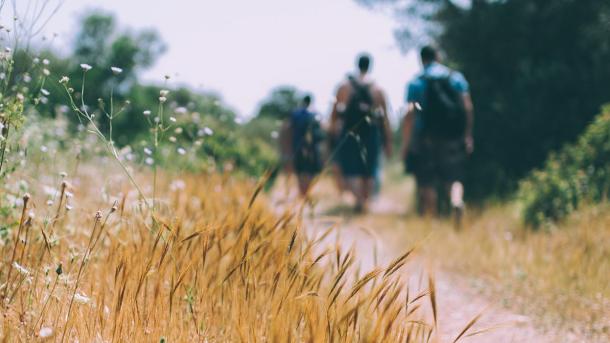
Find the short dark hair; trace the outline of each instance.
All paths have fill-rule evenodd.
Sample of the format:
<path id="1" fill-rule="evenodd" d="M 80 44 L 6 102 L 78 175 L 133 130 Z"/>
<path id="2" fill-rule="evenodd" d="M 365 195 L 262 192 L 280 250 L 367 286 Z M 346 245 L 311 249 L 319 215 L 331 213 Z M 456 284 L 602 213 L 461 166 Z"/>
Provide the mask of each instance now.
<path id="1" fill-rule="evenodd" d="M 423 63 L 435 61 L 438 59 L 438 51 L 435 47 L 431 45 L 427 45 L 422 48 L 420 52 L 421 59 Z"/>
<path id="2" fill-rule="evenodd" d="M 357 61 L 357 65 L 359 70 L 363 73 L 368 72 L 370 68 L 371 64 L 372 58 L 369 54 L 365 53 L 363 53 L 358 56 Z"/>
<path id="3" fill-rule="evenodd" d="M 302 100 L 303 105 L 307 107 L 311 104 L 312 100 L 312 96 L 308 94 L 304 96 Z"/>

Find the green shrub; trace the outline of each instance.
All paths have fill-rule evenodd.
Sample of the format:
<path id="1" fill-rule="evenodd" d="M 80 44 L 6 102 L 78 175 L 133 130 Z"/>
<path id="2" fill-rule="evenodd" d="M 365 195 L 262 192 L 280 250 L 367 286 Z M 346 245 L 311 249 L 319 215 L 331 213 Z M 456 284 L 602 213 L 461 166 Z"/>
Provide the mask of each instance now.
<path id="1" fill-rule="evenodd" d="M 526 223 L 536 228 L 543 224 L 560 220 L 578 208 L 584 203 L 596 203 L 608 199 L 610 188 L 610 104 L 603 108 L 601 113 L 574 144 L 565 146 L 561 151 L 550 156 L 542 169 L 532 172 L 520 185 L 519 196 L 523 206 L 523 216 Z"/>

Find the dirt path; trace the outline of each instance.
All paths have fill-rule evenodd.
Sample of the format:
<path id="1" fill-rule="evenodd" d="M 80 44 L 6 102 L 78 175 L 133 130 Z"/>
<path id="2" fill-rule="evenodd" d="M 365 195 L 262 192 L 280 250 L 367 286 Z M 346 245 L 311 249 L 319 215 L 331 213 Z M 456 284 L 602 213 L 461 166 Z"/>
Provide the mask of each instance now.
<path id="1" fill-rule="evenodd" d="M 438 322 L 440 342 L 452 342 L 470 320 L 482 312 L 481 318 L 469 332 L 485 330 L 483 333 L 463 339 L 464 342 L 491 342 L 495 343 L 522 342 L 568 342 L 577 341 L 564 336 L 559 338 L 557 334 L 544 333 L 535 327 L 530 318 L 510 311 L 472 286 L 466 277 L 453 274 L 429 263 L 425 255 L 414 258 L 404 272 L 404 277 L 414 289 L 421 289 L 427 286 L 428 275 L 432 273 L 436 282 L 438 310 Z M 338 198 L 324 191 L 317 195 L 319 202 L 313 211 L 306 212 L 305 216 L 309 233 L 314 236 L 328 227 L 338 224 L 337 230 L 327 238 L 328 244 L 339 244 L 346 250 L 354 246 L 362 271 L 369 270 L 376 266 L 385 264 L 397 257 L 416 242 L 409 242 L 409 237 L 398 231 L 391 223 L 404 217 L 405 210 L 411 206 L 400 197 L 410 188 L 405 184 L 382 192 L 367 215 L 354 217 L 343 203 L 350 200 Z M 279 209 L 288 202 L 276 200 L 274 205 Z M 274 199 L 286 199 L 285 193 L 281 198 L 275 193 Z M 289 194 L 288 198 L 295 198 L 296 194 Z M 322 189 L 332 188 L 330 184 Z"/>

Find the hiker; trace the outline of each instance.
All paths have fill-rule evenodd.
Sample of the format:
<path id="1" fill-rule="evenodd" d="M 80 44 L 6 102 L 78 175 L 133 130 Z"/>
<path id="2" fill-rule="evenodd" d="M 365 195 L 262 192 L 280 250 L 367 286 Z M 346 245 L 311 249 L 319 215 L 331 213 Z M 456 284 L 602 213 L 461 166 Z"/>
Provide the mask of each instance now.
<path id="1" fill-rule="evenodd" d="M 337 144 L 339 165 L 347 186 L 356 198 L 356 212 L 366 212 L 370 198 L 374 191 L 375 183 L 375 177 L 379 171 L 379 166 L 381 155 L 383 149 L 388 157 L 391 155 L 391 135 L 384 92 L 370 78 L 371 57 L 367 54 L 362 54 L 357 59 L 357 74 L 348 76 L 346 81 L 341 84 L 336 95 L 336 101 L 332 109 L 330 130 L 332 134 L 339 138 Z"/>
<path id="2" fill-rule="evenodd" d="M 407 112 L 404 119 L 403 128 L 402 155 L 405 160 L 407 170 L 415 174 L 420 215 L 436 216 L 438 211 L 439 189 L 443 192 L 442 196 L 448 197 L 458 225 L 464 210 L 463 194 L 464 190 L 462 182 L 466 157 L 473 152 L 473 106 L 469 91 L 469 85 L 462 74 L 439 63 L 439 52 L 433 46 L 425 46 L 420 51 L 423 72 L 408 84 L 406 99 L 407 103 Z"/>
<path id="3" fill-rule="evenodd" d="M 292 138 L 291 146 L 292 152 L 293 170 L 297 176 L 300 195 L 303 197 L 307 197 L 312 181 L 322 170 L 322 162 L 320 148 L 320 144 L 325 137 L 315 113 L 310 110 L 312 99 L 311 95 L 306 95 L 303 99 L 300 106 L 290 115 L 290 135 Z"/>

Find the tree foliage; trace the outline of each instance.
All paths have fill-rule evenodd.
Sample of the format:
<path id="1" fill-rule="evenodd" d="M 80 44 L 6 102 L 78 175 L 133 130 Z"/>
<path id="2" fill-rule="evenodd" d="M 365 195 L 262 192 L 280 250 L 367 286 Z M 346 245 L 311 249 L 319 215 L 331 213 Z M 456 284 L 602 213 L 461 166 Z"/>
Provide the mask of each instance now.
<path id="1" fill-rule="evenodd" d="M 257 117 L 262 118 L 284 119 L 288 115 L 298 106 L 301 99 L 300 92 L 295 87 L 289 86 L 280 86 L 272 91 L 268 97 L 263 101 L 257 114 Z"/>
<path id="2" fill-rule="evenodd" d="M 520 185 L 519 195 L 523 205 L 523 216 L 526 223 L 536 228 L 545 223 L 561 220 L 584 204 L 605 202 L 610 198 L 610 106 L 606 106 L 603 111 L 578 139 L 576 143 L 567 145 L 557 153 L 551 155 L 542 168 L 531 173 Z"/>
<path id="3" fill-rule="evenodd" d="M 407 49 L 416 47 L 415 43 L 436 42 L 446 53 L 448 63 L 462 71 L 470 81 L 476 109 L 475 135 L 476 149 L 470 164 L 467 182 L 470 196 L 480 198 L 493 194 L 506 194 L 515 189 L 518 180 L 533 168 L 540 166 L 550 152 L 575 139 L 598 112 L 601 105 L 610 100 L 610 3 L 606 0 L 506 0 L 502 1 L 473 0 L 465 6 L 463 1 L 436 0 L 356 0 L 370 6 L 381 5 L 392 6 L 403 21 L 397 35 Z M 415 17 L 420 18 L 415 22 L 407 20 Z M 426 29 L 418 28 L 416 24 L 423 25 Z"/>

